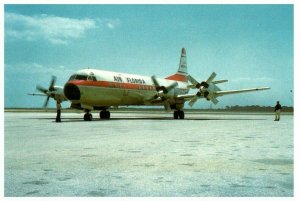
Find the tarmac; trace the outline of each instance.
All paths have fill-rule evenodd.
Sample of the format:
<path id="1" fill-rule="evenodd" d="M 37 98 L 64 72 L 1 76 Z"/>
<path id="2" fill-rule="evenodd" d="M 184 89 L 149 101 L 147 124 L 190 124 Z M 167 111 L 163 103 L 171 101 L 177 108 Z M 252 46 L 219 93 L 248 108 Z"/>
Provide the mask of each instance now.
<path id="1" fill-rule="evenodd" d="M 294 168 L 293 115 L 282 115 L 281 121 L 275 123 L 273 114 L 208 113 L 186 112 L 184 120 L 173 120 L 171 112 L 112 112 L 110 120 L 98 120 L 99 113 L 93 113 L 94 120 L 90 122 L 83 121 L 83 113 L 62 113 L 62 123 L 55 123 L 55 113 L 39 112 L 4 112 L 4 197 L 63 197 L 67 196 L 76 197 L 128 197 L 153 196 L 182 197 L 292 197 L 294 193 Z"/>

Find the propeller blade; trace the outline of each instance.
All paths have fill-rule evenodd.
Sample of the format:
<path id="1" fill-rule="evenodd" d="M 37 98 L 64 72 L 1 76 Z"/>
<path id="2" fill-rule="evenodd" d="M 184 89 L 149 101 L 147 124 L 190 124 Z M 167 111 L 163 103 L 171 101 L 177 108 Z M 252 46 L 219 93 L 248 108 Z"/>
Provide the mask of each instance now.
<path id="1" fill-rule="evenodd" d="M 178 84 L 179 83 L 175 82 L 166 87 L 165 86 L 161 86 L 155 76 L 153 76 L 155 75 L 151 76 L 151 79 L 153 83 L 155 86 L 157 92 L 163 91 L 162 92 L 165 94 L 169 93 L 167 92 L 175 88 Z"/>
<path id="2" fill-rule="evenodd" d="M 54 76 L 53 75 L 49 86 L 49 91 L 53 91 L 54 90 L 54 86 L 56 81 L 56 77 Z"/>
<path id="3" fill-rule="evenodd" d="M 214 97 L 210 99 L 212 100 L 211 101 L 216 105 L 219 101 Z"/>
<path id="4" fill-rule="evenodd" d="M 188 75 L 188 80 L 193 84 L 194 88 L 198 88 L 199 90 L 200 86 L 200 83 L 190 75 Z"/>
<path id="5" fill-rule="evenodd" d="M 190 101 L 189 103 L 188 103 L 191 108 L 194 104 L 198 99 L 199 98 L 195 95 Z"/>
<path id="6" fill-rule="evenodd" d="M 47 95 L 48 90 L 43 87 L 39 85 L 37 85 L 36 88 L 37 90 Z"/>
<path id="7" fill-rule="evenodd" d="M 190 75 L 188 75 L 188 79 L 193 85 L 197 85 L 198 83 L 196 79 L 195 79 Z"/>
<path id="8" fill-rule="evenodd" d="M 206 82 L 208 83 L 212 82 L 215 77 L 216 77 L 216 73 L 214 71 L 207 80 Z"/>
<path id="9" fill-rule="evenodd" d="M 171 83 L 169 86 L 165 87 L 166 86 L 161 86 L 155 76 L 154 75 L 150 77 L 155 87 L 157 93 L 151 97 L 152 98 L 147 100 L 147 101 L 156 100 L 154 99 L 160 98 L 164 103 L 165 110 L 170 110 L 170 104 L 168 102 L 166 97 L 165 96 L 169 91 L 173 89 L 177 86 L 178 86 L 178 83 L 176 82 Z"/>
<path id="10" fill-rule="evenodd" d="M 57 99 L 54 85 L 55 85 L 56 79 L 55 75 L 54 77 L 53 75 L 50 82 L 49 88 L 47 89 L 39 85 L 36 86 L 36 90 L 40 91 L 41 92 L 47 96 L 47 97 L 44 103 L 43 107 L 46 108 L 47 108 L 50 97 L 56 100 Z"/>
<path id="11" fill-rule="evenodd" d="M 158 88 L 160 87 L 160 86 L 155 76 L 153 76 L 155 75 L 151 76 L 152 81 L 157 89 Z"/>
<path id="12" fill-rule="evenodd" d="M 47 96 L 46 100 L 43 106 L 45 108 L 47 108 L 50 97 L 51 96 Z"/>
<path id="13" fill-rule="evenodd" d="M 179 83 L 175 82 L 165 88 L 167 91 L 167 92 L 173 89 L 177 86 L 179 85 L 177 84 Z"/>
<path id="14" fill-rule="evenodd" d="M 228 80 L 218 80 L 216 81 L 212 81 L 213 84 L 217 84 L 221 83 L 228 82 Z"/>
<path id="15" fill-rule="evenodd" d="M 193 85 L 188 85 L 187 88 L 191 89 L 195 89 L 196 88 L 195 85 L 191 84 Z"/>

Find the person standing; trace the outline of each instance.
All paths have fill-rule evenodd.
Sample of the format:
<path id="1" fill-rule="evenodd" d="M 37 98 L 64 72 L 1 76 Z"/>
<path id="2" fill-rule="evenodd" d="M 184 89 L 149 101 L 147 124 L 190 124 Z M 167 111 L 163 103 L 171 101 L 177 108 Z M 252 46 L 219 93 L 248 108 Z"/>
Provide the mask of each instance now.
<path id="1" fill-rule="evenodd" d="M 280 113 L 282 108 L 278 100 L 277 103 L 275 106 L 274 113 L 275 111 L 275 120 L 273 121 L 280 121 Z"/>
<path id="2" fill-rule="evenodd" d="M 56 122 L 61 122 L 61 105 L 59 101 L 57 101 L 56 105 L 57 111 Z"/>

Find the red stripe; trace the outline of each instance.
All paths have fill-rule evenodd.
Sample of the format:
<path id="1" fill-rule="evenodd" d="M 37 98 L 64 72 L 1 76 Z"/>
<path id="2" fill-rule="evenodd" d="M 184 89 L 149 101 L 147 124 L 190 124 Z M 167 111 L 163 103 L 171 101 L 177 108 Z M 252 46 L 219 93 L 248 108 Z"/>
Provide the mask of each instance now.
<path id="1" fill-rule="evenodd" d="M 172 75 L 164 79 L 179 81 L 186 82 L 187 82 L 187 77 L 188 76 L 179 74 L 175 74 L 173 75 Z"/>
<path id="2" fill-rule="evenodd" d="M 152 85 L 145 85 L 130 83 L 111 82 L 105 81 L 99 81 L 81 80 L 75 80 L 73 81 L 69 81 L 68 83 L 74 84 L 80 86 L 89 86 L 98 87 L 115 88 L 129 89 L 142 90 L 155 90 L 155 87 Z"/>

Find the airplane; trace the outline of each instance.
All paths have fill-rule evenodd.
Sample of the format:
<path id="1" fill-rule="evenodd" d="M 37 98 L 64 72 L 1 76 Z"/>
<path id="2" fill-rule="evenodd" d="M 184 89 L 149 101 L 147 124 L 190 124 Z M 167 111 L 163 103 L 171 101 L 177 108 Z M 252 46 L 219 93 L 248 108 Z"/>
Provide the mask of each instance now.
<path id="1" fill-rule="evenodd" d="M 101 110 L 99 115 L 101 119 L 110 119 L 110 115 L 109 108 L 121 106 L 164 106 L 166 111 L 174 110 L 173 119 L 184 119 L 185 115 L 183 109 L 186 101 L 191 108 L 199 99 L 206 99 L 214 104 L 218 103 L 218 97 L 226 95 L 271 89 L 268 87 L 263 87 L 223 91 L 216 85 L 229 80 L 214 80 L 217 74 L 213 72 L 206 81 L 199 82 L 189 74 L 187 70 L 186 49 L 182 47 L 178 71 L 174 74 L 165 78 L 156 78 L 156 76 L 146 76 L 101 70 L 93 69 L 83 69 L 78 71 L 71 75 L 64 87 L 59 86 L 55 86 L 56 77 L 52 77 L 48 90 L 38 85 L 37 88 L 42 94 L 29 94 L 32 95 L 41 95 L 48 96 L 43 106 L 46 107 L 50 97 L 59 103 L 67 100 L 71 102 L 71 108 L 81 109 L 85 111 L 84 118 L 85 121 L 92 121 L 92 117 L 91 110 Z M 189 93 L 190 89 L 196 89 L 197 93 Z"/>

